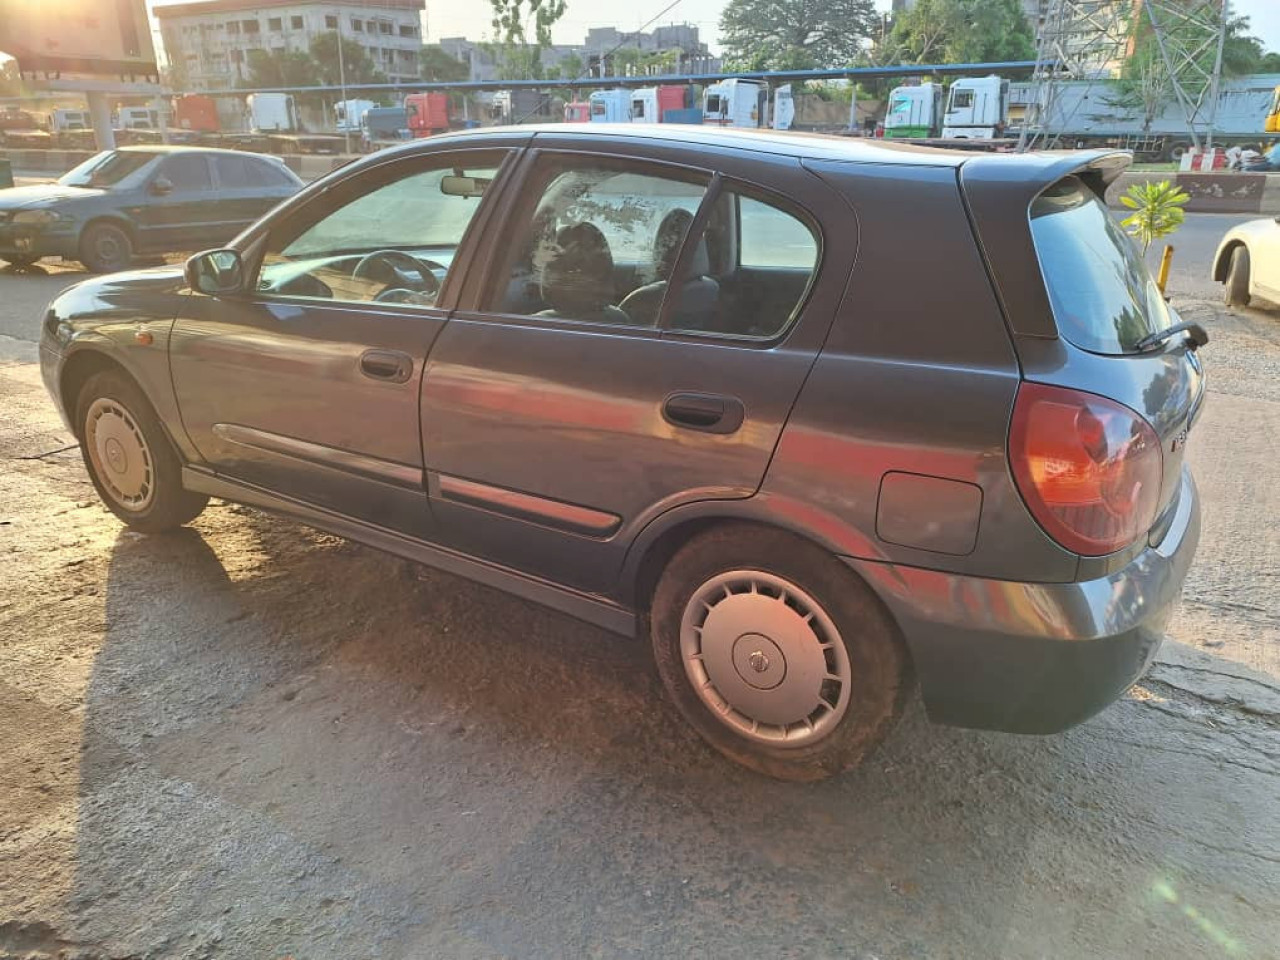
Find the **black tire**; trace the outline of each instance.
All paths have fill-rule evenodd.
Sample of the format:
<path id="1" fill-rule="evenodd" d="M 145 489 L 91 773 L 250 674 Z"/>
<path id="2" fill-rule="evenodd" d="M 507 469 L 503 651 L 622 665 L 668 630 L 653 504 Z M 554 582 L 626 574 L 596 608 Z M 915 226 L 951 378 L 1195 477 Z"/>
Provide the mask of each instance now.
<path id="1" fill-rule="evenodd" d="M 152 407 L 138 386 L 121 372 L 109 370 L 92 375 L 81 388 L 76 407 L 76 421 L 83 460 L 92 482 L 104 504 L 129 527 L 144 533 L 159 533 L 174 530 L 201 514 L 209 497 L 184 490 L 181 483 L 181 462 Z M 110 449 L 111 438 L 101 439 L 106 428 L 99 430 L 105 415 L 118 429 L 130 434 L 123 447 L 117 441 L 115 450 Z M 131 479 L 139 463 L 144 480 L 135 488 Z M 142 444 L 136 448 L 129 444 L 140 439 Z M 119 464 L 114 472 L 111 463 Z"/>
<path id="2" fill-rule="evenodd" d="M 839 560 L 814 545 L 782 531 L 746 524 L 717 526 L 684 545 L 670 560 L 659 581 L 650 607 L 649 626 L 658 673 L 677 708 L 705 740 L 730 759 L 760 773 L 783 780 L 808 781 L 825 778 L 857 765 L 885 736 L 899 716 L 912 685 L 909 659 L 895 624 L 870 589 Z M 803 667 L 802 654 L 823 644 L 826 628 L 815 630 L 814 635 L 787 633 L 788 609 L 803 623 L 831 623 L 837 633 L 818 654 L 827 674 L 843 670 L 848 679 L 829 694 L 827 681 L 820 681 L 823 697 L 844 703 L 843 713 L 831 708 L 829 728 L 822 731 L 824 711 L 819 710 L 797 723 L 756 722 L 765 735 L 798 733 L 800 742 L 784 746 L 764 742 L 744 724 L 754 719 L 733 709 L 716 711 L 704 697 L 720 697 L 711 676 L 712 658 L 738 673 L 748 697 L 757 697 L 763 672 L 748 681 L 751 671 L 782 671 L 765 696 L 788 690 L 787 684 L 805 685 Z M 748 606 L 727 614 L 728 632 L 720 631 L 721 639 L 733 636 L 745 622 L 748 626 L 716 657 L 706 636 L 713 622 L 713 607 L 694 599 L 726 578 L 738 577 L 742 570 L 766 580 L 758 589 L 731 587 L 727 594 L 740 602 L 784 604 L 775 645 Z M 800 614 L 815 601 L 820 615 L 803 621 Z M 773 665 L 761 650 L 744 651 L 758 643 L 780 662 Z M 695 656 L 682 646 L 682 636 L 699 646 Z M 702 616 L 701 628 L 686 629 L 686 619 Z M 790 588 L 785 598 L 775 595 L 777 580 Z M 846 656 L 842 666 L 833 666 L 839 644 Z"/>
<path id="3" fill-rule="evenodd" d="M 0 257 L 0 263 L 6 263 L 14 267 L 21 269 L 29 267 L 36 263 L 40 258 L 39 256 L 14 254 L 6 254 Z"/>
<path id="4" fill-rule="evenodd" d="M 1224 288 L 1224 303 L 1229 306 L 1247 306 L 1250 302 L 1249 281 L 1251 264 L 1248 250 L 1243 244 L 1232 248 Z"/>
<path id="5" fill-rule="evenodd" d="M 86 228 L 79 241 L 79 259 L 89 271 L 96 273 L 107 273 L 119 271 L 127 268 L 133 260 L 133 243 L 127 231 L 117 225 L 108 223 L 96 223 Z"/>

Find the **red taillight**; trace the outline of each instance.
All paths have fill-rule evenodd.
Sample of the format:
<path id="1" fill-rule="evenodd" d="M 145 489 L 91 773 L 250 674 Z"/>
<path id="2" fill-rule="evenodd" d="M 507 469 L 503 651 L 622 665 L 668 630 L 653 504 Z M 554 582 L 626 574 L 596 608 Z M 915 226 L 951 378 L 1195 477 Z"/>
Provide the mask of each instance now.
<path id="1" fill-rule="evenodd" d="M 1089 556 L 1107 555 L 1128 545 L 1150 528 L 1156 517 L 1162 474 L 1162 449 L 1153 428 L 1128 407 L 1095 395 L 1059 387 L 1024 382 L 1018 391 L 1010 435 L 1010 459 L 1017 486 L 1035 519 L 1054 540 L 1070 551 Z"/>

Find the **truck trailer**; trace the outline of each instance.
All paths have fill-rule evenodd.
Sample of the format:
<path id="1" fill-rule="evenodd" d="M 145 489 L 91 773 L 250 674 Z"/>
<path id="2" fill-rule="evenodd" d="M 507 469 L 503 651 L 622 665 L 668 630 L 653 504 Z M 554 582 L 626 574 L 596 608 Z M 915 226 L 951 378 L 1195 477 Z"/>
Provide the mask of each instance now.
<path id="1" fill-rule="evenodd" d="M 1142 103 L 1126 95 L 1123 85 L 1110 79 L 1059 83 L 1049 109 L 1037 102 L 1037 89 L 1030 83 L 1012 83 L 1009 96 L 1015 112 L 1039 131 L 1043 117 L 1044 141 L 1066 148 L 1121 147 L 1148 158 L 1177 161 L 1194 142 L 1181 105 L 1171 96 L 1148 116 Z M 1223 80 L 1213 121 L 1215 146 L 1248 145 L 1277 139 L 1280 134 L 1280 74 L 1255 74 Z M 1200 112 L 1199 131 L 1205 133 L 1212 110 L 1207 104 Z"/>

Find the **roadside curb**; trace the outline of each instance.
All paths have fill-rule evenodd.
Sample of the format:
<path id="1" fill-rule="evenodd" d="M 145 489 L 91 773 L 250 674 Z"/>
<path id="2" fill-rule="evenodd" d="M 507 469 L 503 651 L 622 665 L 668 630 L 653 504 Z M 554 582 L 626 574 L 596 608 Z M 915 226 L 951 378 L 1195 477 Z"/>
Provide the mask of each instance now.
<path id="1" fill-rule="evenodd" d="M 1256 173 L 1212 173 L 1139 172 L 1123 174 L 1107 191 L 1107 203 L 1113 207 L 1122 207 L 1118 198 L 1134 184 L 1172 180 L 1192 197 L 1185 207 L 1187 212 L 1208 213 L 1280 214 L 1280 174 Z"/>

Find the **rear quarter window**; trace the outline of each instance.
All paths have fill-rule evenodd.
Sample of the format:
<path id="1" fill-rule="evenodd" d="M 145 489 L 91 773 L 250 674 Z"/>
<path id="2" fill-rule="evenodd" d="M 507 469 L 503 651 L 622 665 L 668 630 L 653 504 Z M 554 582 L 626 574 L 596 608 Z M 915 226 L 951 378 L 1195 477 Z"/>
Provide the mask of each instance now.
<path id="1" fill-rule="evenodd" d="M 1082 349 L 1101 354 L 1135 353 L 1137 342 L 1154 331 L 1167 328 L 1171 322 L 1167 306 L 1131 239 L 1122 231 L 1098 196 L 1077 178 L 1070 177 L 1047 189 L 1030 206 L 1030 223 L 1034 244 L 1059 334 Z"/>

